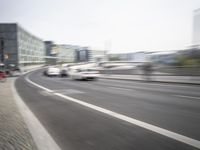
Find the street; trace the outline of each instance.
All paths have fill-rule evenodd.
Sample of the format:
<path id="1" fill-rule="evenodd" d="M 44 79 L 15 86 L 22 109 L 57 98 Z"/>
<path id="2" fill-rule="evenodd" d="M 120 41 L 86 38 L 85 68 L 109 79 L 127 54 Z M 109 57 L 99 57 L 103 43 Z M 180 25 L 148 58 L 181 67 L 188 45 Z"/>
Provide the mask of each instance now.
<path id="1" fill-rule="evenodd" d="M 147 150 L 151 149 L 158 150 L 187 150 L 196 149 L 193 143 L 200 141 L 200 134 L 199 130 L 200 124 L 200 86 L 194 85 L 145 82 L 127 81 L 120 80 L 100 79 L 96 81 L 75 81 L 68 78 L 50 77 L 43 76 L 43 70 L 32 72 L 25 76 L 18 78 L 15 85 L 18 92 L 26 104 L 47 130 L 56 142 L 63 150 L 67 149 L 74 150 L 135 150 Z M 129 119 L 120 119 L 125 117 L 130 118 L 167 130 L 166 134 L 157 132 L 151 127 L 144 128 L 143 125 L 137 125 L 125 120 Z M 193 140 L 189 145 L 186 140 L 180 141 L 179 136 L 172 138 L 168 136 L 169 131 Z M 60 96 L 61 94 L 86 103 L 80 104 L 72 101 Z M 48 89 L 50 92 L 44 90 L 35 86 L 28 81 L 32 82 Z M 107 113 L 105 110 L 112 111 Z M 101 111 L 97 111 L 100 107 Z"/>

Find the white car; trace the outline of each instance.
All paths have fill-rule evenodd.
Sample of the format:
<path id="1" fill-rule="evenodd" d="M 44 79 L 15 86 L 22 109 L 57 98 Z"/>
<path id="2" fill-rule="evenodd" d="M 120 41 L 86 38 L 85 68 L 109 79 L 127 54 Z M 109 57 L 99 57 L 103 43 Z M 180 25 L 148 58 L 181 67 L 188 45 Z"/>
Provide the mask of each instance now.
<path id="1" fill-rule="evenodd" d="M 46 71 L 45 70 L 45 75 L 50 76 L 59 76 L 60 74 L 60 69 L 56 67 L 48 67 Z"/>
<path id="2" fill-rule="evenodd" d="M 93 80 L 98 79 L 99 75 L 99 72 L 91 69 L 72 69 L 69 71 L 69 75 L 71 79 L 82 80 L 86 80 L 91 79 Z"/>

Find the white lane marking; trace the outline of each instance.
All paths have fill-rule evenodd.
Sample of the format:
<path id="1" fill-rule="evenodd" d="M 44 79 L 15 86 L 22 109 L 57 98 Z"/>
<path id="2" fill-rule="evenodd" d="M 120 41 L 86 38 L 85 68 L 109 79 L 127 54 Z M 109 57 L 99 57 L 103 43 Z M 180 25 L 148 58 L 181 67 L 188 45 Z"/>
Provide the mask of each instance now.
<path id="1" fill-rule="evenodd" d="M 31 111 L 18 94 L 15 88 L 15 80 L 12 85 L 12 91 L 18 107 L 20 112 L 24 119 L 25 123 L 26 123 L 29 130 L 34 140 L 36 145 L 37 145 L 38 150 L 61 150 L 61 149 L 56 143 L 48 132 L 43 126 L 40 122 Z M 37 87 L 43 88 L 42 87 L 37 85 Z M 30 82 L 31 84 L 33 83 L 31 82 Z M 46 87 L 45 89 L 47 90 Z"/>
<path id="2" fill-rule="evenodd" d="M 42 86 L 39 85 L 33 82 L 27 77 L 26 76 L 26 80 L 30 83 L 48 92 L 53 92 L 53 90 L 51 90 Z"/>
<path id="3" fill-rule="evenodd" d="M 57 93 L 68 94 L 84 94 L 85 92 L 79 90 L 73 89 L 62 89 L 60 90 L 53 90 L 53 93 Z"/>
<path id="4" fill-rule="evenodd" d="M 78 99 L 73 98 L 59 93 L 53 93 L 56 95 L 69 101 L 71 101 L 79 104 L 92 109 L 103 113 L 116 118 L 130 123 L 138 126 L 149 130 L 165 136 L 173 139 L 179 141 L 197 148 L 200 148 L 200 141 L 196 140 L 191 138 L 174 132 L 161 128 L 157 126 L 152 125 L 148 123 L 123 115 L 109 110 L 89 103 L 87 103 Z M 26 79 L 25 77 L 26 81 L 32 84 L 33 82 L 34 84 L 34 85 L 45 90 L 47 90 L 51 91 L 51 90 L 46 88 L 31 81 L 31 83 L 27 76 Z"/>
<path id="5" fill-rule="evenodd" d="M 173 96 L 186 98 L 195 99 L 200 99 L 200 97 L 189 96 L 183 95 L 175 95 Z"/>

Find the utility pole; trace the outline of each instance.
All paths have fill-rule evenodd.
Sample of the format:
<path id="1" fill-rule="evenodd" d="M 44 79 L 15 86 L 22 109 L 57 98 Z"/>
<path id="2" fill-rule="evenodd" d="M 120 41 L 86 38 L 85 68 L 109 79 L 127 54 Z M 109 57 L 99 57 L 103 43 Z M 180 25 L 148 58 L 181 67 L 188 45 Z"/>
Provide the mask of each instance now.
<path id="1" fill-rule="evenodd" d="M 1 36 L 0 39 L 0 48 L 1 58 L 1 62 L 4 63 L 4 40 Z"/>

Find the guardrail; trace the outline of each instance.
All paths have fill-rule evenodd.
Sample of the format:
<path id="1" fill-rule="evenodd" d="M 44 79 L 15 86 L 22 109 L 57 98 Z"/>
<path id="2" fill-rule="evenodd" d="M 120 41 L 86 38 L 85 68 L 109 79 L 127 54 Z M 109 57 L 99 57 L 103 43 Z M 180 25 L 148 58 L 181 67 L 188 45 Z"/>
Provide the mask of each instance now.
<path id="1" fill-rule="evenodd" d="M 153 67 L 152 70 L 151 75 L 172 76 L 200 76 L 200 68 L 199 66 L 193 67 L 195 66 L 191 67 L 172 66 L 169 66 L 165 67 Z M 135 67 L 131 69 L 121 69 L 109 68 L 105 68 L 99 69 L 100 73 L 103 74 L 114 74 L 131 75 L 143 75 L 145 73 L 142 67 Z"/>

